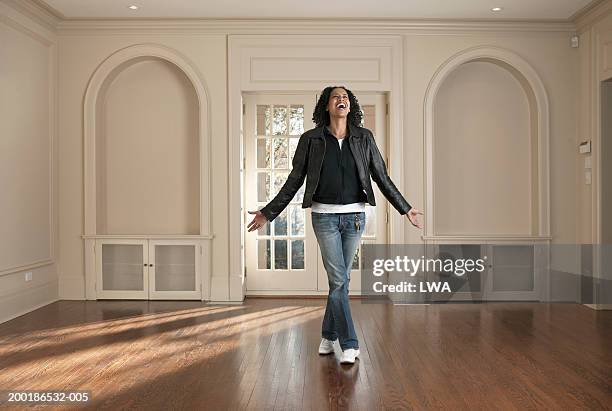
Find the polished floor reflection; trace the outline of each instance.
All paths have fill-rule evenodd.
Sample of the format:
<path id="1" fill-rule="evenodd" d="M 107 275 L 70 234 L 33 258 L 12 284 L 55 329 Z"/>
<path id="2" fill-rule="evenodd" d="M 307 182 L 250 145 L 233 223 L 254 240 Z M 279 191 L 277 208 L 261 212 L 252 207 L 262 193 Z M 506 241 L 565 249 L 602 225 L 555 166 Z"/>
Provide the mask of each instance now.
<path id="1" fill-rule="evenodd" d="M 209 305 L 196 302 L 132 301 L 60 301 L 0 325 L 0 390 L 91 390 L 92 399 L 85 408 L 117 410 L 122 409 L 292 409 L 485 409 L 605 409 L 612 404 L 612 311 L 593 311 L 577 304 L 502 303 L 476 304 L 440 304 L 425 306 L 392 306 L 351 301 L 362 357 L 352 366 L 339 364 L 339 352 L 325 357 L 317 355 L 324 299 L 249 299 L 242 305 Z M 41 404 L 40 409 L 52 409 Z"/>

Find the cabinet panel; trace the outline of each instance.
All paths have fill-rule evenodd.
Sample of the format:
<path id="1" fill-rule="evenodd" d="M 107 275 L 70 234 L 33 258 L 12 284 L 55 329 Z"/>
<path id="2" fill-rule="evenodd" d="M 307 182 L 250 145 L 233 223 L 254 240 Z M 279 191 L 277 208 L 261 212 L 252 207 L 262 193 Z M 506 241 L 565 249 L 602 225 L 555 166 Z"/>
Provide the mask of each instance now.
<path id="1" fill-rule="evenodd" d="M 491 248 L 493 260 L 492 263 L 492 292 L 511 292 L 534 291 L 534 250 L 533 245 L 492 245 Z"/>
<path id="2" fill-rule="evenodd" d="M 102 283 L 101 285 L 103 290 L 144 290 L 144 282 L 143 249 L 142 245 L 114 244 L 102 244 Z"/>
<path id="3" fill-rule="evenodd" d="M 95 254 L 96 264 L 96 299 L 148 299 L 148 275 L 147 244 L 146 240 L 126 240 L 122 239 L 110 240 L 96 240 Z"/>
<path id="4" fill-rule="evenodd" d="M 430 272 L 427 279 L 435 282 L 439 281 L 448 283 L 452 293 L 437 293 L 433 292 L 428 294 L 428 298 L 432 301 L 478 301 L 482 299 L 483 289 L 483 274 L 475 270 L 458 275 L 453 272 L 434 271 Z M 469 259 L 475 261 L 484 257 L 485 250 L 481 244 L 437 244 L 428 246 L 428 258 L 435 258 L 443 261 L 450 260 L 455 261 Z"/>
<path id="5" fill-rule="evenodd" d="M 201 299 L 200 270 L 200 244 L 195 242 L 176 240 L 149 240 L 149 276 L 150 282 L 149 299 Z"/>
<path id="6" fill-rule="evenodd" d="M 539 300 L 536 278 L 537 272 L 536 267 L 535 244 L 489 244 L 489 253 L 491 257 L 487 284 L 486 289 L 486 299 L 491 301 L 500 300 L 509 300 L 513 301 L 526 300 Z"/>
<path id="7" fill-rule="evenodd" d="M 155 245 L 155 280 L 156 290 L 161 291 L 196 291 L 196 281 L 195 247 L 192 245 Z"/>

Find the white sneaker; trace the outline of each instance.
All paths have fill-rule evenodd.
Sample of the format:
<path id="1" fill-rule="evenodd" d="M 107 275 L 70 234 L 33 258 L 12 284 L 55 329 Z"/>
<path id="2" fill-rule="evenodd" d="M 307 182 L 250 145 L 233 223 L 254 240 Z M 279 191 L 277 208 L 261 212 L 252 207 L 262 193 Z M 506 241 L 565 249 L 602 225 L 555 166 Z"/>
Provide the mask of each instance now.
<path id="1" fill-rule="evenodd" d="M 350 349 L 344 350 L 341 357 L 340 363 L 347 364 L 353 364 L 360 353 L 359 349 L 354 349 Z"/>
<path id="2" fill-rule="evenodd" d="M 322 338 L 319 348 L 319 354 L 330 354 L 334 352 L 333 341 Z"/>

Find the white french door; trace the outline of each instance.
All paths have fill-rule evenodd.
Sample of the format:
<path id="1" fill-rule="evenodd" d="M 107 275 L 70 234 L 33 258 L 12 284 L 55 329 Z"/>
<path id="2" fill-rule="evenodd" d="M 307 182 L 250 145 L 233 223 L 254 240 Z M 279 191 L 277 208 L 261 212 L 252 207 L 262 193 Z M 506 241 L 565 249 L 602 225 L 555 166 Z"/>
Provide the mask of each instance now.
<path id="1" fill-rule="evenodd" d="M 293 157 L 299 138 L 304 131 L 313 127 L 311 116 L 315 103 L 313 94 L 279 95 L 249 94 L 244 96 L 245 112 L 243 127 L 245 164 L 244 185 L 245 191 L 245 220 L 250 221 L 254 216 L 246 212 L 263 208 L 279 191 L 286 181 L 292 166 Z M 303 185 L 283 212 L 276 218 L 256 231 L 245 232 L 246 272 L 247 292 L 276 291 L 280 293 L 315 290 L 317 278 L 316 273 L 317 244 L 310 221 L 310 213 L 301 208 L 305 185 Z"/>
<path id="2" fill-rule="evenodd" d="M 304 131 L 314 127 L 312 115 L 318 96 L 315 92 L 296 94 L 245 94 L 243 98 L 244 108 L 243 129 L 245 222 L 251 221 L 253 216 L 246 211 L 261 209 L 276 195 L 285 182 L 290 171 L 297 142 Z M 247 294 L 277 295 L 292 294 L 319 294 L 328 293 L 327 276 L 320 255 L 318 246 L 311 222 L 311 208 L 301 209 L 305 183 L 284 211 L 274 220 L 258 230 L 251 232 L 244 231 L 246 279 Z M 364 126 L 372 130 L 382 155 L 386 157 L 386 100 L 383 94 L 359 95 L 358 96 L 364 114 Z M 386 243 L 386 215 L 389 205 L 374 183 L 377 207 L 366 206 L 366 227 L 361 242 Z M 359 293 L 360 285 L 359 267 L 361 253 L 359 249 L 354 261 L 350 289 Z"/>

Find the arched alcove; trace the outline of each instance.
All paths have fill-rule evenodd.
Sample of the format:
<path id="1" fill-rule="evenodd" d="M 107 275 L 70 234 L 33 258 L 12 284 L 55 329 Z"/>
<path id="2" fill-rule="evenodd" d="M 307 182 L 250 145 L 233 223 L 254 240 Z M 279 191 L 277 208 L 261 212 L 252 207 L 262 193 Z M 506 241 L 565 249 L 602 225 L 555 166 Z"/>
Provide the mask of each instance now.
<path id="1" fill-rule="evenodd" d="M 189 61 L 172 49 L 154 44 L 140 44 L 121 49 L 110 56 L 93 72 L 84 100 L 85 192 L 85 235 L 161 234 L 206 236 L 210 234 L 209 169 L 202 164 L 209 164 L 209 105 L 204 83 Z"/>
<path id="2" fill-rule="evenodd" d="M 156 57 L 141 57 L 124 62 L 109 75 L 101 89 L 96 108 L 96 233 L 105 235 L 138 234 L 178 234 L 199 235 L 200 184 L 199 169 L 198 106 L 197 95 L 189 79 L 176 65 Z"/>
<path id="3" fill-rule="evenodd" d="M 202 78 L 191 62 L 174 50 L 157 44 L 138 44 L 119 50 L 108 57 L 93 72 L 84 97 L 84 225 L 86 298 L 206 299 L 210 297 L 210 208 L 210 117 L 207 91 Z"/>
<path id="4" fill-rule="evenodd" d="M 443 236 L 519 236 L 528 237 L 549 235 L 548 152 L 548 103 L 542 83 L 531 67 L 523 60 L 509 51 L 497 48 L 478 47 L 455 55 L 439 68 L 429 86 L 425 101 L 426 201 L 426 237 Z"/>

